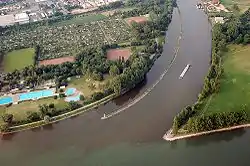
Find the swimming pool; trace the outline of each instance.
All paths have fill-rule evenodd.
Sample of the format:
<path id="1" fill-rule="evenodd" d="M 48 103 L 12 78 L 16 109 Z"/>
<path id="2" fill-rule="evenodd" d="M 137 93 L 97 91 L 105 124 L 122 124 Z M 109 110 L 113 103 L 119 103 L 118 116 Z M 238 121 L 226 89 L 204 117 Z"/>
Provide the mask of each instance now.
<path id="1" fill-rule="evenodd" d="M 53 96 L 54 95 L 54 91 L 51 89 L 48 89 L 44 90 L 36 91 L 24 93 L 19 94 L 19 101 L 23 101 L 28 100 L 37 99 L 47 97 Z"/>
<path id="2" fill-rule="evenodd" d="M 67 96 L 70 96 L 74 94 L 76 91 L 76 89 L 74 88 L 68 88 L 65 92 L 66 97 Z"/>
<path id="3" fill-rule="evenodd" d="M 75 101 L 79 101 L 80 99 L 80 94 L 76 95 L 78 96 L 66 97 L 65 100 L 66 102 Z"/>
<path id="4" fill-rule="evenodd" d="M 0 105 L 4 105 L 8 104 L 13 103 L 13 101 L 12 97 L 7 96 L 5 97 L 1 97 L 0 100 Z"/>

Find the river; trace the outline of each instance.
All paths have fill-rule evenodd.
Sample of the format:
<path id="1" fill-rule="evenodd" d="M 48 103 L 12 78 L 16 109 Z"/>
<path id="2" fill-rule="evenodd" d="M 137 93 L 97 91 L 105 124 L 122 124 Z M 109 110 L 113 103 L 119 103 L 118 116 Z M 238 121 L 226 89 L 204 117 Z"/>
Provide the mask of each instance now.
<path id="1" fill-rule="evenodd" d="M 195 7 L 197 1 L 193 0 L 178 0 L 179 11 L 174 9 L 173 19 L 169 27 L 163 54 L 155 63 L 144 82 L 135 89 L 114 101 L 82 115 L 39 129 L 34 129 L 3 137 L 0 141 L 0 165 L 41 166 L 47 165 L 60 166 L 141 166 L 154 166 L 169 165 L 178 166 L 199 165 L 206 166 L 215 165 L 222 166 L 246 165 L 250 160 L 248 156 L 250 149 L 246 146 L 250 134 L 249 130 L 239 130 L 231 132 L 217 134 L 191 139 L 178 141 L 170 143 L 163 140 L 162 137 L 167 130 L 171 127 L 173 116 L 185 106 L 194 102 L 202 87 L 204 78 L 208 70 L 211 53 L 211 28 L 206 15 Z M 181 81 L 178 78 L 182 71 L 189 62 L 192 66 Z M 104 113 L 108 114 L 121 109 L 120 113 L 105 120 L 100 120 Z"/>

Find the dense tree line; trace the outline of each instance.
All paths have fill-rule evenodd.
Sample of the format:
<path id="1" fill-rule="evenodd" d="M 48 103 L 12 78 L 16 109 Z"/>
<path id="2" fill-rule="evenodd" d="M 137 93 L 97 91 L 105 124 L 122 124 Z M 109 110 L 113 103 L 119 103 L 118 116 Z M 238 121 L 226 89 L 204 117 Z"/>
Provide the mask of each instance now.
<path id="1" fill-rule="evenodd" d="M 240 124 L 246 121 L 247 116 L 244 112 L 242 113 L 235 112 L 225 113 L 218 113 L 218 114 L 194 116 L 197 111 L 193 111 L 200 108 L 205 99 L 212 94 L 219 92 L 220 86 L 220 79 L 223 73 L 222 62 L 222 52 L 226 50 L 226 45 L 229 43 L 245 44 L 250 43 L 249 37 L 250 31 L 250 8 L 245 13 L 238 17 L 234 16 L 230 18 L 223 24 L 217 24 L 213 27 L 212 36 L 212 54 L 211 65 L 207 76 L 204 81 L 204 85 L 202 90 L 198 97 L 197 103 L 189 110 L 185 110 L 176 115 L 174 119 L 172 128 L 175 134 L 178 130 L 182 126 L 188 121 L 188 125 L 190 126 L 188 131 L 199 131 L 210 130 L 218 128 L 225 127 L 232 125 Z M 232 120 L 228 119 L 228 117 L 232 117 Z M 205 126 L 209 124 L 209 127 Z M 210 121 L 213 119 L 213 122 Z"/>
<path id="2" fill-rule="evenodd" d="M 248 119 L 246 112 L 242 111 L 240 112 L 224 112 L 208 114 L 197 116 L 190 118 L 187 123 L 185 129 L 189 132 L 197 132 L 208 131 L 223 128 L 232 126 L 239 125 L 246 123 Z"/>

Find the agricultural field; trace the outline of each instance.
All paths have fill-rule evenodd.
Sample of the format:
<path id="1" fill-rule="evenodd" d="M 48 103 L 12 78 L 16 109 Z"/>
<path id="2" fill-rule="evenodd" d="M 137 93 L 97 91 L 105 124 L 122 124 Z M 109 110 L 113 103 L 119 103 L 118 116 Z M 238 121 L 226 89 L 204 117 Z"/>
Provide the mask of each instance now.
<path id="1" fill-rule="evenodd" d="M 125 61 L 128 60 L 131 54 L 131 52 L 130 48 L 124 48 L 122 49 L 111 49 L 107 51 L 107 59 L 110 60 L 115 61 L 120 59 L 124 59 Z"/>
<path id="2" fill-rule="evenodd" d="M 105 19 L 105 20 L 87 23 L 86 24 L 78 25 L 74 24 L 62 26 L 41 26 L 35 29 L 22 30 L 18 31 L 5 31 L 0 37 L 0 50 L 5 51 L 11 50 L 15 50 L 21 47 L 28 47 L 36 45 L 39 45 L 41 49 L 39 58 L 37 59 L 40 60 L 50 59 L 68 56 L 73 56 L 79 53 L 84 47 L 93 45 L 96 46 L 104 44 L 117 43 L 126 41 L 131 39 L 131 34 L 129 26 L 121 19 Z"/>
<path id="3" fill-rule="evenodd" d="M 240 9 L 242 12 L 243 12 L 249 8 L 250 6 L 250 0 L 221 0 L 221 2 L 225 7 L 232 8 L 234 4 L 238 4 L 237 5 Z"/>
<path id="4" fill-rule="evenodd" d="M 250 95 L 250 58 L 249 56 L 250 48 L 249 44 L 248 46 L 231 45 L 228 47 L 229 51 L 224 55 L 225 58 L 223 64 L 224 72 L 223 77 L 221 80 L 221 87 L 219 93 L 211 96 L 208 100 L 207 106 L 205 106 L 204 111 L 205 113 L 214 112 L 237 111 L 241 111 L 239 109 L 245 107 L 250 108 L 250 99 L 249 101 Z M 246 111 L 250 111 L 247 108 Z"/>
<path id="5" fill-rule="evenodd" d="M 4 56 L 3 64 L 5 73 L 6 72 L 11 72 L 15 70 L 16 69 L 18 70 L 30 65 L 32 65 L 34 64 L 34 60 L 35 50 L 33 48 L 29 48 L 27 49 L 23 49 L 17 50 L 7 53 L 8 54 Z"/>

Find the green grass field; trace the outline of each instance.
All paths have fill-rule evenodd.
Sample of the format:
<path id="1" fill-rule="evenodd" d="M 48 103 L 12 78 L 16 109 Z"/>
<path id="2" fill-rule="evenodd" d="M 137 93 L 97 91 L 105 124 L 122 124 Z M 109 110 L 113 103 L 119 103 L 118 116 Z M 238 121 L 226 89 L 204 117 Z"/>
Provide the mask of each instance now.
<path id="1" fill-rule="evenodd" d="M 233 4 L 237 4 L 241 11 L 243 12 L 249 8 L 250 6 L 250 0 L 221 0 L 221 2 L 224 6 L 229 8 L 231 9 L 233 5 Z"/>
<path id="2" fill-rule="evenodd" d="M 18 70 L 30 65 L 33 65 L 34 61 L 33 56 L 34 58 L 35 52 L 36 51 L 32 48 L 28 48 L 26 49 L 22 49 L 13 51 L 8 53 L 4 58 L 3 64 L 5 73 L 6 72 L 11 72 L 15 70 L 15 69 L 19 69 Z"/>
<path id="3" fill-rule="evenodd" d="M 82 17 L 77 17 L 72 19 L 59 22 L 58 22 L 52 25 L 54 25 L 58 26 L 65 25 L 75 24 L 80 25 L 86 23 L 87 23 L 95 21 L 103 20 L 103 19 L 107 18 L 107 17 L 101 14 L 95 14 L 91 15 Z"/>
<path id="4" fill-rule="evenodd" d="M 54 98 L 44 98 L 46 99 L 42 99 L 35 101 L 27 101 L 20 103 L 16 105 L 11 105 L 10 107 L 0 106 L 0 116 L 4 114 L 5 113 L 13 114 L 15 120 L 25 120 L 27 117 L 27 113 L 30 112 L 38 112 L 39 106 L 39 105 L 46 104 L 54 103 L 56 108 L 62 108 L 66 107 L 67 104 L 68 103 L 63 100 L 65 99 L 59 99 L 55 100 Z M 2 118 L 0 118 L 0 123 L 3 123 Z"/>
<path id="5" fill-rule="evenodd" d="M 224 54 L 223 65 L 224 72 L 223 77 L 221 80 L 221 85 L 219 94 L 214 94 L 211 99 L 205 112 L 206 113 L 211 112 L 234 111 L 240 111 L 244 105 L 247 107 L 250 114 L 250 55 L 250 46 L 229 45 L 228 52 Z"/>

